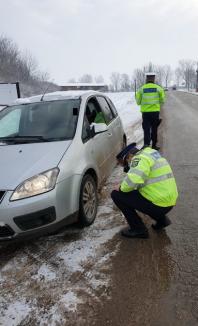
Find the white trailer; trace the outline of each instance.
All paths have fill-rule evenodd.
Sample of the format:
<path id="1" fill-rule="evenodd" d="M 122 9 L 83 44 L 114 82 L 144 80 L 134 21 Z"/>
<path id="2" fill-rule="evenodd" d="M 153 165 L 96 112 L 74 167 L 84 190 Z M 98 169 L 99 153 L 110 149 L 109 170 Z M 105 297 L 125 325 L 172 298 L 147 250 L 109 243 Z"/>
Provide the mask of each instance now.
<path id="1" fill-rule="evenodd" d="M 19 82 L 14 82 L 16 83 L 0 83 L 0 110 L 3 106 L 4 107 L 11 104 L 12 103 L 18 98 L 20 98 L 20 93 Z"/>

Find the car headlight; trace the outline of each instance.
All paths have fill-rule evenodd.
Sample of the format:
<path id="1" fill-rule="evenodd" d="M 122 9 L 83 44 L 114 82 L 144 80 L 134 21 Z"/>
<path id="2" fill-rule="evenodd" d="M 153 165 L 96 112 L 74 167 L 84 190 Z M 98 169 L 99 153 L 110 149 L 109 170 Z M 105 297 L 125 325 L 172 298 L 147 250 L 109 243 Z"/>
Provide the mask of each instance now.
<path id="1" fill-rule="evenodd" d="M 54 169 L 49 170 L 42 173 L 24 181 L 23 183 L 18 186 L 12 195 L 10 199 L 10 201 L 12 201 L 26 198 L 41 194 L 49 191 L 53 189 L 55 186 L 58 174 L 59 174 L 59 170 L 58 168 L 54 168 Z"/>

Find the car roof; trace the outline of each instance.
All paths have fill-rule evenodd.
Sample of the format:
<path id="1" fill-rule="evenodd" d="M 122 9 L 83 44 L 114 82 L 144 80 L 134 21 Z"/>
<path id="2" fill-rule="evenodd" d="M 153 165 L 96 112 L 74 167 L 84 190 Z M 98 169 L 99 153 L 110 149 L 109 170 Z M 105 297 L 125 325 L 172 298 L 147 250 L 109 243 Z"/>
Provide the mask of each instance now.
<path id="1" fill-rule="evenodd" d="M 88 97 L 92 95 L 104 95 L 103 93 L 92 90 L 82 91 L 84 90 L 78 90 L 76 91 L 58 91 L 50 93 L 42 94 L 26 98 L 21 98 L 16 100 L 13 104 L 24 104 L 37 102 L 37 103 L 41 101 L 41 98 L 43 102 L 48 101 L 52 101 L 68 99 L 79 99 L 83 97 Z"/>

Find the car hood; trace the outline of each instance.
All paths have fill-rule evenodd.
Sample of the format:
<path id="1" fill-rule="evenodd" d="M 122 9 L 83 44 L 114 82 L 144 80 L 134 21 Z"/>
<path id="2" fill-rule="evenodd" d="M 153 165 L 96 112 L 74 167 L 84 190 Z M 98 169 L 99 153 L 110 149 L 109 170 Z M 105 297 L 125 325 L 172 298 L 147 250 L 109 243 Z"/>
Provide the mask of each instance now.
<path id="1" fill-rule="evenodd" d="M 35 175 L 55 167 L 58 165 L 63 155 L 70 145 L 72 141 L 68 141 L 53 142 L 39 143 L 24 144 L 14 145 L 0 145 L 0 190 L 13 190 L 21 183 L 25 180 Z"/>

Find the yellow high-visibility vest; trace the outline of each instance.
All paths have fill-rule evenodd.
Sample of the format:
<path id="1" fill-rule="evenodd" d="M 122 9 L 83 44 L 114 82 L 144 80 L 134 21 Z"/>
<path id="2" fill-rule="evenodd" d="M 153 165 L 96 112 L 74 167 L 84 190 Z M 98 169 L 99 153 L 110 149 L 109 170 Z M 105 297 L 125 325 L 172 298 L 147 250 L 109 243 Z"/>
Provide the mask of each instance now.
<path id="1" fill-rule="evenodd" d="M 165 99 L 165 93 L 162 87 L 156 84 L 152 83 L 146 83 L 137 91 L 136 96 L 136 100 L 137 104 L 141 106 L 141 112 L 153 112 L 160 111 L 160 105 L 164 103 Z"/>
<path id="2" fill-rule="evenodd" d="M 178 195 L 177 187 L 175 179 L 171 168 L 169 164 L 165 158 L 163 158 L 159 152 L 149 147 L 147 147 L 137 153 L 132 159 L 130 169 L 121 184 L 120 188 L 122 192 L 129 192 L 134 190 L 138 190 L 141 195 L 156 205 L 163 207 L 174 206 L 176 202 Z"/>

